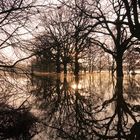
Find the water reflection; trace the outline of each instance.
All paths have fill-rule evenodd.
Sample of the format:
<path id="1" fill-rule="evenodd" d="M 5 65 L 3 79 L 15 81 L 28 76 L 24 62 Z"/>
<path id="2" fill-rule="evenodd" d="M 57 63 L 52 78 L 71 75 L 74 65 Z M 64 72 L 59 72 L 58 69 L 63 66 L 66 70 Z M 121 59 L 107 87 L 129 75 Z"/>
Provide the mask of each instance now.
<path id="1" fill-rule="evenodd" d="M 0 104 L 1 105 L 0 112 L 0 139 L 3 140 L 29 140 L 36 135 L 37 131 L 36 126 L 37 118 L 35 118 L 33 114 L 31 114 L 27 108 L 16 108 L 16 109 L 10 106 L 4 104 Z"/>
<path id="2" fill-rule="evenodd" d="M 114 79 L 108 75 L 104 73 L 100 74 L 73 76 L 71 75 L 66 76 L 54 75 L 41 77 L 39 76 L 37 77 L 13 76 L 6 78 L 1 77 L 0 96 L 0 139 L 13 140 L 58 140 L 68 139 L 73 140 L 104 140 L 113 139 L 124 140 L 122 139 L 131 140 L 140 140 L 139 130 L 140 132 L 140 103 L 139 105 L 140 97 L 140 79 L 139 75 L 134 77 L 129 77 L 125 76 L 124 79 L 120 78 Z"/>
<path id="3" fill-rule="evenodd" d="M 38 119 L 31 113 L 31 109 L 29 101 L 31 100 L 28 98 L 32 96 L 26 91 L 28 91 L 30 86 L 28 85 L 29 81 L 28 77 L 23 76 L 18 77 L 18 76 L 13 74 L 11 75 L 6 73 L 3 77 L 3 74 L 0 79 L 1 84 L 0 85 L 0 140 L 31 140 L 38 131 L 37 127 L 37 121 Z"/>
<path id="4" fill-rule="evenodd" d="M 85 77 L 84 76 L 68 78 L 64 76 L 62 80 L 60 77 L 54 78 L 50 77 L 33 79 L 37 89 L 32 92 L 36 97 L 36 104 L 39 110 L 42 111 L 42 116 L 41 114 L 40 119 L 45 128 L 42 140 L 46 137 L 51 140 L 54 139 L 66 139 L 81 140 L 85 139 L 89 140 L 104 139 L 122 139 L 131 140 L 140 139 L 139 134 L 138 135 L 140 125 L 139 120 L 139 113 L 140 109 L 139 100 L 140 95 L 139 94 L 140 83 L 135 79 L 132 78 L 123 80 L 122 78 L 115 79 L 115 81 L 108 80 L 94 75 L 89 75 Z"/>

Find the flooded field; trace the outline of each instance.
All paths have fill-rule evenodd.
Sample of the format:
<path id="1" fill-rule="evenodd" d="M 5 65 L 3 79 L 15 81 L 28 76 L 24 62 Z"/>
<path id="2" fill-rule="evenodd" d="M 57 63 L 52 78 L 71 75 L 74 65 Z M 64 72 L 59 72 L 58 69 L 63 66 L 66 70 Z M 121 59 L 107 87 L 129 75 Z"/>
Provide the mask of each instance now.
<path id="1" fill-rule="evenodd" d="M 0 103 L 2 106 L 0 109 L 1 126 L 0 129 L 0 139 L 30 140 L 61 140 L 65 139 L 70 140 L 93 140 L 124 139 L 129 140 L 139 139 L 140 122 L 140 75 L 138 74 L 134 76 L 125 75 L 123 79 L 121 78 L 115 78 L 105 72 L 101 73 L 85 74 L 78 76 L 69 75 L 65 76 L 64 75 L 32 76 L 5 76 L 5 78 L 1 77 L 0 98 Z M 14 133 L 9 134 L 11 130 L 15 129 Z"/>

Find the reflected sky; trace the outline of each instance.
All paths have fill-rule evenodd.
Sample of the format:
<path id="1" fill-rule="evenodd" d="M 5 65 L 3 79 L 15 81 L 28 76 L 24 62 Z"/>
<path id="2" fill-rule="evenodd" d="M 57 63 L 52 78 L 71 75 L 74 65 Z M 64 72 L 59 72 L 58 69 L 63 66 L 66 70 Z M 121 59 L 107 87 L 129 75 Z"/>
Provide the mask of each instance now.
<path id="1" fill-rule="evenodd" d="M 34 76 L 20 77 L 11 77 L 11 81 L 2 79 L 3 83 L 0 90 L 1 94 L 1 102 L 6 104 L 11 105 L 16 108 L 22 106 L 30 108 L 30 112 L 38 119 L 37 134 L 30 139 L 35 140 L 39 139 L 42 140 L 61 140 L 65 139 L 80 140 L 95 140 L 102 139 L 100 140 L 116 139 L 120 140 L 122 139 L 131 140 L 140 139 L 140 137 L 138 133 L 140 129 L 140 87 L 140 75 L 132 76 L 125 76 L 124 79 L 120 78 L 112 78 L 112 76 L 107 73 L 96 73 L 92 74 L 89 74 L 77 76 L 70 75 L 66 76 L 62 75 L 40 76 Z"/>

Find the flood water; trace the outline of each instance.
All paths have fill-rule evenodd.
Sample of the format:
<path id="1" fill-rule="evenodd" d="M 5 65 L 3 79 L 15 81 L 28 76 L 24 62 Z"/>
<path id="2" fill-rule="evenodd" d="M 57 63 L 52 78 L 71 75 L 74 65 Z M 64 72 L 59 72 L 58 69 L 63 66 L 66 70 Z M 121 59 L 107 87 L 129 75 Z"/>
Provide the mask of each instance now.
<path id="1" fill-rule="evenodd" d="M 12 75 L 1 76 L 0 97 L 0 139 L 13 140 L 75 140 L 106 140 L 110 139 L 115 140 L 139 140 L 140 138 L 140 91 L 140 74 L 133 76 L 125 75 L 123 79 L 113 77 L 107 73 L 101 73 L 85 74 L 78 76 L 69 75 L 65 76 L 61 75 L 35 76 L 22 76 Z"/>

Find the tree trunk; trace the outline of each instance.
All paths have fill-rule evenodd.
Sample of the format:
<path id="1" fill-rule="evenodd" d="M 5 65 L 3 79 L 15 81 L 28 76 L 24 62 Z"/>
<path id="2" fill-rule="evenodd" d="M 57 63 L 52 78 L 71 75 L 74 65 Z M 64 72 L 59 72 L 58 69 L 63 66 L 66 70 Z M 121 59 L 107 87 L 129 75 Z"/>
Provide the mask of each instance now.
<path id="1" fill-rule="evenodd" d="M 76 53 L 75 58 L 75 64 L 74 75 L 78 75 L 79 73 L 79 68 L 78 55 Z"/>
<path id="2" fill-rule="evenodd" d="M 120 56 L 116 58 L 116 76 L 119 77 L 123 77 L 123 61 L 122 56 L 121 58 Z"/>
<path id="3" fill-rule="evenodd" d="M 116 99 L 116 107 L 115 111 L 116 109 L 116 114 L 118 118 L 118 121 L 116 126 L 118 127 L 116 129 L 118 133 L 117 132 L 117 136 L 118 140 L 121 140 L 122 136 L 121 133 L 123 129 L 122 126 L 122 117 L 124 110 L 123 110 L 126 104 L 123 97 L 123 77 L 117 77 L 116 82 L 115 93 L 117 98 Z"/>
<path id="4" fill-rule="evenodd" d="M 64 62 L 64 74 L 67 74 L 67 64 L 68 63 Z"/>
<path id="5" fill-rule="evenodd" d="M 58 51 L 56 55 L 56 72 L 59 73 L 61 72 L 60 67 L 60 51 Z"/>
<path id="6" fill-rule="evenodd" d="M 58 61 L 56 61 L 56 72 L 59 73 L 60 73 L 60 62 Z"/>

